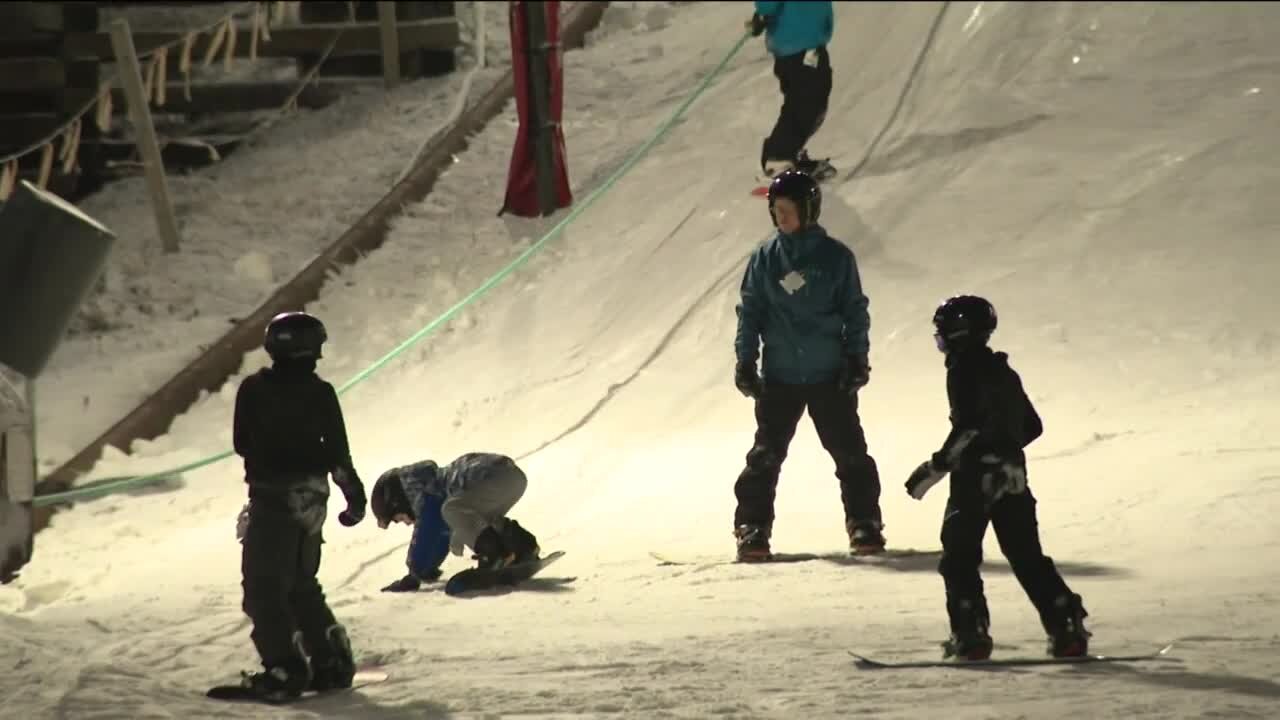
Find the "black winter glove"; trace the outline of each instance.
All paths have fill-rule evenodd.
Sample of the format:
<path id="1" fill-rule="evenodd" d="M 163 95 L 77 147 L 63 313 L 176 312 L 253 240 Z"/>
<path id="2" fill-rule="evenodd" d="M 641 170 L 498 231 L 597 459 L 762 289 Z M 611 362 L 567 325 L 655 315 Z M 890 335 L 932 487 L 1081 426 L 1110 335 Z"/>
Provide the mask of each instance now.
<path id="1" fill-rule="evenodd" d="M 408 573 L 402 578 L 382 588 L 382 592 L 409 592 L 418 591 L 423 581 L 430 582 L 435 581 L 441 576 L 442 572 L 438 567 L 420 574 Z"/>
<path id="2" fill-rule="evenodd" d="M 347 508 L 337 516 L 342 526 L 351 527 L 359 523 L 365 516 L 367 504 L 367 499 L 363 485 L 353 468 L 340 468 L 333 471 L 334 480 L 342 492 L 347 502 Z"/>
<path id="3" fill-rule="evenodd" d="M 417 591 L 421 585 L 419 578 L 412 574 L 408 574 L 401 578 L 380 589 L 384 592 L 410 592 Z"/>
<path id="4" fill-rule="evenodd" d="M 845 363 L 838 384 L 839 390 L 845 394 L 852 395 L 869 382 L 870 368 L 867 356 L 863 354 L 852 354 L 845 357 Z"/>
<path id="5" fill-rule="evenodd" d="M 763 383 L 758 373 L 754 362 L 739 362 L 735 367 L 734 383 L 738 390 L 746 397 L 759 398 L 763 393 Z"/>
<path id="6" fill-rule="evenodd" d="M 753 37 L 757 37 L 763 33 L 767 27 L 768 23 L 766 18 L 757 13 L 751 17 L 751 19 L 744 25 L 750 29 Z"/>
<path id="7" fill-rule="evenodd" d="M 338 518 L 341 524 L 346 527 L 351 527 L 361 522 L 365 515 L 366 510 L 366 506 L 363 501 L 358 505 L 353 505 L 349 502 L 347 509 L 339 513 Z"/>

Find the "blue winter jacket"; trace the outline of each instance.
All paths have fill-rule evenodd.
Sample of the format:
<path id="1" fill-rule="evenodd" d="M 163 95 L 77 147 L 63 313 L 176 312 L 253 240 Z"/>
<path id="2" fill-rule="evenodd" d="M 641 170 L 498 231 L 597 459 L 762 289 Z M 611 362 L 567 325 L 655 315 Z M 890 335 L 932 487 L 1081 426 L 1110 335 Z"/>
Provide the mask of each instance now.
<path id="1" fill-rule="evenodd" d="M 851 250 L 815 224 L 791 236 L 779 232 L 751 255 L 742 280 L 735 348 L 738 363 L 755 363 L 763 340 L 762 372 L 766 380 L 786 384 L 810 384 L 838 380 L 847 355 L 866 355 L 869 350 L 869 300 L 863 293 L 856 260 Z"/>
<path id="2" fill-rule="evenodd" d="M 427 578 L 435 574 L 447 556 L 450 549 L 451 531 L 442 514 L 443 497 L 434 495 L 424 494 L 416 510 L 416 520 L 413 534 L 409 546 L 406 563 L 410 573 L 422 578 Z"/>
<path id="3" fill-rule="evenodd" d="M 827 45 L 832 38 L 834 27 L 834 15 L 831 1 L 778 1 L 766 2 L 756 1 L 755 12 L 766 19 L 766 47 L 776 58 L 796 54 Z"/>
<path id="4" fill-rule="evenodd" d="M 414 509 L 416 520 L 407 555 L 406 563 L 411 574 L 424 578 L 434 575 L 447 556 L 450 547 L 451 531 L 442 514 L 442 506 L 448 496 L 447 479 L 435 462 L 426 460 L 396 469 L 401 485 Z"/>

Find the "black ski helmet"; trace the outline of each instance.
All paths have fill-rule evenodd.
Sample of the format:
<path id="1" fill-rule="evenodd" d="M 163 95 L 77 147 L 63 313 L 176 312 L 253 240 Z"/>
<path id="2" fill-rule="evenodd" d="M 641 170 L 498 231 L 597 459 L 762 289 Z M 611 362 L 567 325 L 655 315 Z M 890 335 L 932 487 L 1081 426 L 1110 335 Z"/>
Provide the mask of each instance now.
<path id="1" fill-rule="evenodd" d="M 821 211 L 822 196 L 819 184 L 809 174 L 792 169 L 782 172 L 773 179 L 768 188 L 769 213 L 776 227 L 777 223 L 774 217 L 774 206 L 777 198 L 782 197 L 790 199 L 795 205 L 798 211 L 801 226 L 806 227 L 817 222 Z"/>
<path id="2" fill-rule="evenodd" d="M 992 304 L 984 298 L 971 295 L 959 295 L 947 299 L 937 308 L 933 317 L 933 323 L 935 327 L 935 339 L 939 350 L 944 352 L 962 346 L 977 346 L 985 344 L 998 325 L 997 314 Z"/>
<path id="3" fill-rule="evenodd" d="M 305 312 L 287 312 L 276 315 L 270 322 L 265 330 L 264 348 L 273 361 L 289 359 L 317 359 L 322 357 L 321 349 L 327 338 L 327 333 L 324 325 L 319 319 Z"/>
<path id="4" fill-rule="evenodd" d="M 396 468 L 383 473 L 375 483 L 370 496 L 370 507 L 380 528 L 386 529 L 397 514 L 404 514 L 416 520 L 414 510 L 401 481 L 400 473 Z"/>

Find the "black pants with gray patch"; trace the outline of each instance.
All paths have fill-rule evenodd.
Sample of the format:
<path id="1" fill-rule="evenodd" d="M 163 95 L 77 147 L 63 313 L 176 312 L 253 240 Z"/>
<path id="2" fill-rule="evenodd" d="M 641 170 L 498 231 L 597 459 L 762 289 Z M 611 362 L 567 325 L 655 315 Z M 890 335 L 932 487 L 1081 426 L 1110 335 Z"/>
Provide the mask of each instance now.
<path id="1" fill-rule="evenodd" d="M 847 525 L 882 522 L 879 504 L 880 485 L 876 463 L 869 453 L 858 413 L 858 398 L 841 392 L 833 382 L 807 385 L 767 384 L 765 391 L 755 404 L 756 431 L 753 445 L 746 457 L 746 466 L 735 483 L 737 502 L 734 527 L 745 524 L 771 528 L 774 518 L 774 505 L 779 475 L 801 417 L 807 410 L 822 444 L 834 461 Z"/>
<path id="2" fill-rule="evenodd" d="M 761 165 L 770 160 L 793 161 L 809 140 L 820 128 L 825 120 L 832 84 L 833 75 L 826 47 L 813 51 L 816 65 L 808 65 L 805 61 L 808 52 L 774 58 L 774 73 L 778 80 L 783 102 L 772 133 L 763 141 Z"/>
<path id="3" fill-rule="evenodd" d="M 948 499 L 941 531 L 942 554 L 938 569 L 944 580 L 951 631 L 958 633 L 972 632 L 977 625 L 989 627 L 990 619 L 979 569 L 983 559 L 982 546 L 988 524 L 993 527 L 1000 548 L 1027 597 L 1037 609 L 1043 626 L 1051 635 L 1064 609 L 1055 607 L 1055 599 L 1071 593 L 1051 558 L 1044 554 L 1039 537 L 1035 498 L 1029 488 L 1018 494 L 1003 496 L 991 505 L 981 490 L 981 469 L 962 466 L 952 472 Z"/>
<path id="4" fill-rule="evenodd" d="M 243 609 L 253 623 L 251 638 L 266 668 L 284 666 L 292 671 L 307 661 L 299 652 L 314 657 L 330 653 L 326 631 L 336 623 L 317 577 L 321 559 L 322 532 L 328 496 L 327 477 L 305 479 L 286 488 L 254 491 L 242 551 Z M 296 636 L 301 633 L 301 648 Z"/>

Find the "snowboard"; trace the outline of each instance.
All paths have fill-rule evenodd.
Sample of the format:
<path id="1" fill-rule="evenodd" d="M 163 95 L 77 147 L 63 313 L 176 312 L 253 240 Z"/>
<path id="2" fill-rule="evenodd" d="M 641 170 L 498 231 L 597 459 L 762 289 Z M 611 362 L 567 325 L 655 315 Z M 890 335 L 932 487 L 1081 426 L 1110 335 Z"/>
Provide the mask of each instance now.
<path id="1" fill-rule="evenodd" d="M 816 160 L 818 165 L 814 172 L 810 173 L 818 183 L 823 183 L 831 179 L 836 176 L 838 171 L 830 162 L 830 158 Z M 763 182 L 763 185 L 758 185 L 751 190 L 751 194 L 758 197 L 767 197 L 770 178 L 757 175 L 756 178 L 757 182 Z"/>
<path id="2" fill-rule="evenodd" d="M 535 561 L 511 565 L 497 570 L 470 568 L 459 572 L 450 577 L 444 588 L 445 593 L 451 596 L 503 586 L 514 586 L 531 578 L 564 555 L 564 551 L 555 551 Z"/>
<path id="3" fill-rule="evenodd" d="M 855 658 L 855 665 L 862 669 L 953 668 L 1082 664 L 1099 663 L 1139 662 L 1161 659 L 1173 648 L 1171 643 L 1151 653 L 1127 655 L 1112 655 L 1092 654 L 1076 657 L 1025 657 L 991 658 L 984 660 L 960 660 L 952 659 L 891 662 L 877 660 L 851 652 L 849 654 Z"/>
<path id="4" fill-rule="evenodd" d="M 382 666 L 371 665 L 359 668 L 355 673 L 351 687 L 324 691 L 307 690 L 299 697 L 281 701 L 273 701 L 254 694 L 242 684 L 217 685 L 206 691 L 206 697 L 214 700 L 236 702 L 252 702 L 276 705 L 292 704 L 346 692 L 386 681 L 390 676 Z"/>

